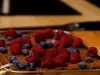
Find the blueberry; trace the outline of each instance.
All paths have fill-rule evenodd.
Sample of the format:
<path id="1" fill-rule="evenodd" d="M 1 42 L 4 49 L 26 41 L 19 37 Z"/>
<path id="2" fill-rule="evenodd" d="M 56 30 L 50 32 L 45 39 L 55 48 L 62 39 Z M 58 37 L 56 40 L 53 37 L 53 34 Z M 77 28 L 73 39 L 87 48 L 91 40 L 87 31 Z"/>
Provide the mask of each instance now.
<path id="1" fill-rule="evenodd" d="M 1 52 L 3 53 L 7 53 L 7 48 L 3 47 L 0 47 Z"/>
<path id="2" fill-rule="evenodd" d="M 57 40 L 53 40 L 50 42 L 54 44 L 56 41 Z"/>
<path id="3" fill-rule="evenodd" d="M 16 57 L 15 56 L 11 56 L 10 59 L 11 64 L 13 60 L 16 60 Z"/>
<path id="4" fill-rule="evenodd" d="M 19 37 L 20 36 L 24 34 L 24 31 L 22 30 L 17 30 L 16 33 Z"/>
<path id="5" fill-rule="evenodd" d="M 49 47 L 49 48 L 53 47 L 53 44 L 52 43 L 48 43 Z"/>
<path id="6" fill-rule="evenodd" d="M 35 64 L 33 63 L 29 63 L 28 62 L 27 67 L 29 70 L 34 70 L 35 68 Z"/>
<path id="7" fill-rule="evenodd" d="M 13 40 L 13 37 L 7 37 L 7 41 L 9 41 Z"/>
<path id="8" fill-rule="evenodd" d="M 75 52 L 79 52 L 79 49 L 77 48 L 70 47 L 72 48 L 66 48 L 68 49 L 70 53 Z"/>
<path id="9" fill-rule="evenodd" d="M 24 44 L 23 46 L 22 44 L 22 49 L 27 49 L 28 50 L 32 47 L 28 44 Z"/>
<path id="10" fill-rule="evenodd" d="M 26 65 L 25 64 L 21 64 L 21 63 L 16 66 L 21 70 L 25 70 L 26 69 Z"/>
<path id="11" fill-rule="evenodd" d="M 53 44 L 51 43 L 46 43 L 42 46 L 45 50 L 46 49 L 53 47 Z"/>
<path id="12" fill-rule="evenodd" d="M 89 62 L 93 62 L 93 58 L 89 56 L 87 57 L 86 58 L 86 62 L 91 63 Z"/>
<path id="13" fill-rule="evenodd" d="M 40 46 L 42 46 L 46 43 L 44 41 L 40 41 L 39 45 L 40 43 Z"/>
<path id="14" fill-rule="evenodd" d="M 84 62 L 80 62 L 79 64 L 79 68 L 82 69 L 86 69 L 86 63 Z"/>
<path id="15" fill-rule="evenodd" d="M 16 66 L 21 63 L 18 61 L 20 60 L 15 59 L 17 60 L 13 60 L 12 63 L 13 64 L 17 65 Z"/>

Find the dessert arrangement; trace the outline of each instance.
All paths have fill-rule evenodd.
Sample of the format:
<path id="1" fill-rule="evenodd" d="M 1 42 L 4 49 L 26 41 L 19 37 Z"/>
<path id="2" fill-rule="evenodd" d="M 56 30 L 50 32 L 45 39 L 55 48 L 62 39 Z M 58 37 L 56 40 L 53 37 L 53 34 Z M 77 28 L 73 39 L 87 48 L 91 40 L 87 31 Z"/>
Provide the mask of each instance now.
<path id="1" fill-rule="evenodd" d="M 76 37 L 70 34 L 66 33 L 61 29 L 59 29 L 56 31 L 49 28 L 47 28 L 43 30 L 37 30 L 34 32 L 29 32 L 29 33 L 22 30 L 20 30 L 8 29 L 4 34 L 5 39 L 0 39 L 0 53 L 6 57 L 9 62 L 9 63 L 14 64 L 8 69 L 11 69 L 19 71 L 24 71 L 22 70 L 31 71 L 37 71 L 54 70 L 79 70 L 96 69 L 100 69 L 100 59 L 98 55 L 98 49 L 92 46 L 90 47 L 86 47 L 84 46 L 84 42 L 80 37 Z"/>

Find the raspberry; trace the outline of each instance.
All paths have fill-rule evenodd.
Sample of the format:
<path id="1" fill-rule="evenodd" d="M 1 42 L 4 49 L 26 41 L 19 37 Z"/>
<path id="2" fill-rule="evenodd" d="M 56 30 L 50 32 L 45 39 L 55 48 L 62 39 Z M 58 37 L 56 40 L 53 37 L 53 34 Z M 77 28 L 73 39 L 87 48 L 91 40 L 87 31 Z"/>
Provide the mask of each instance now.
<path id="1" fill-rule="evenodd" d="M 73 41 L 72 37 L 70 35 L 66 35 L 62 37 L 60 41 L 60 46 L 63 47 L 71 45 Z"/>
<path id="2" fill-rule="evenodd" d="M 87 52 L 87 56 L 89 56 L 93 57 L 97 56 L 98 51 L 97 48 L 93 47 L 89 47 Z"/>
<path id="3" fill-rule="evenodd" d="M 81 47 L 83 44 L 83 42 L 81 38 L 78 37 L 74 39 L 73 42 L 72 46 L 75 47 Z"/>
<path id="4" fill-rule="evenodd" d="M 18 44 L 22 44 L 22 39 L 21 38 L 17 38 L 13 40 L 12 40 L 10 44 L 11 45 Z"/>
<path id="5" fill-rule="evenodd" d="M 57 47 L 56 48 L 60 46 L 60 41 L 57 40 L 53 45 L 55 46 L 53 47 Z"/>
<path id="6" fill-rule="evenodd" d="M 40 62 L 40 57 L 38 53 L 32 53 L 34 54 L 30 54 L 27 59 L 28 63 L 30 63 L 39 64 Z"/>
<path id="7" fill-rule="evenodd" d="M 4 35 L 6 38 L 9 37 L 16 37 L 16 31 L 12 29 L 7 30 L 4 34 Z"/>
<path id="8" fill-rule="evenodd" d="M 5 45 L 5 41 L 4 40 L 0 40 L 0 47 L 4 47 Z"/>
<path id="9" fill-rule="evenodd" d="M 54 37 L 54 33 L 53 33 L 52 29 L 48 28 L 43 31 L 43 32 L 46 39 L 49 38 L 53 38 Z"/>
<path id="10" fill-rule="evenodd" d="M 35 46 L 33 46 L 32 51 L 33 53 L 36 52 L 41 56 L 44 56 L 45 52 L 45 50 L 39 46 L 37 45 Z"/>
<path id="11" fill-rule="evenodd" d="M 56 34 L 56 39 L 61 39 L 65 34 L 63 30 L 62 29 L 58 29 L 58 32 Z"/>
<path id="12" fill-rule="evenodd" d="M 48 59 L 44 61 L 41 61 L 41 67 L 46 68 L 50 68 L 54 67 L 53 60 L 52 59 Z"/>
<path id="13" fill-rule="evenodd" d="M 80 56 L 78 52 L 73 52 L 70 56 L 70 61 L 73 65 L 74 64 L 80 61 Z"/>
<path id="14" fill-rule="evenodd" d="M 12 51 L 10 51 L 12 55 L 18 55 L 22 53 L 21 49 L 21 45 L 19 44 L 12 44 L 14 45 L 10 46 L 10 50 Z"/>
<path id="15" fill-rule="evenodd" d="M 26 37 L 22 37 L 22 43 L 25 44 L 29 44 L 30 46 L 31 42 L 31 39 L 29 37 L 25 36 Z"/>
<path id="16" fill-rule="evenodd" d="M 65 56 L 59 55 L 55 57 L 54 60 L 54 64 L 58 67 L 62 67 L 66 65 L 66 59 L 63 57 Z"/>
<path id="17" fill-rule="evenodd" d="M 59 48 L 58 51 L 58 55 L 64 56 L 62 57 L 66 59 L 64 60 L 69 60 L 70 56 L 70 53 L 67 49 L 63 48 Z"/>
<path id="18" fill-rule="evenodd" d="M 45 53 L 44 57 L 52 57 L 56 56 L 57 52 L 57 49 L 55 48 L 51 48 Z"/>
<path id="19" fill-rule="evenodd" d="M 35 33 L 35 40 L 36 42 L 45 41 L 45 39 L 43 31 L 39 32 L 41 31 L 39 31 Z"/>

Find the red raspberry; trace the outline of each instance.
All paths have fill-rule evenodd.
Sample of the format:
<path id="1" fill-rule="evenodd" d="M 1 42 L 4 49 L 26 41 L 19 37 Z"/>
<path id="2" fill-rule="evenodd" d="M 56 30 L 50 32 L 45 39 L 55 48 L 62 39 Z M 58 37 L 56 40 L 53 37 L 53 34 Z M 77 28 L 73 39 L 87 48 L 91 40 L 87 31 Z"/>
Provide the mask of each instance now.
<path id="1" fill-rule="evenodd" d="M 55 47 L 59 47 L 60 45 L 60 41 L 57 40 L 53 45 Z"/>
<path id="2" fill-rule="evenodd" d="M 38 53 L 32 53 L 34 54 L 30 54 L 27 59 L 28 62 L 30 63 L 30 62 L 35 64 L 39 64 L 40 62 L 40 57 Z"/>
<path id="3" fill-rule="evenodd" d="M 56 34 L 56 39 L 61 39 L 65 34 L 63 30 L 62 29 L 58 29 L 58 32 Z"/>
<path id="4" fill-rule="evenodd" d="M 53 33 L 52 29 L 48 28 L 43 31 L 44 33 L 44 35 L 46 39 L 49 38 L 53 38 L 54 37 L 54 33 Z"/>
<path id="5" fill-rule="evenodd" d="M 43 59 L 41 62 L 41 67 L 46 68 L 50 68 L 54 66 L 53 61 L 52 59 L 48 59 L 44 61 Z"/>
<path id="6" fill-rule="evenodd" d="M 16 37 L 16 31 L 12 29 L 10 29 L 4 33 L 4 36 L 7 37 Z"/>
<path id="7" fill-rule="evenodd" d="M 75 64 L 80 61 L 81 57 L 80 59 L 80 54 L 77 52 L 73 52 L 70 56 L 70 62 L 73 64 Z"/>
<path id="8" fill-rule="evenodd" d="M 18 44 L 22 44 L 22 39 L 21 38 L 17 38 L 13 40 L 12 40 L 10 44 L 11 45 Z"/>
<path id="9" fill-rule="evenodd" d="M 69 60 L 70 57 L 70 53 L 67 49 L 63 48 L 59 48 L 58 50 L 58 54 L 62 56 L 64 56 L 62 57 L 66 59 L 64 60 Z"/>
<path id="10" fill-rule="evenodd" d="M 4 47 L 5 45 L 5 41 L 4 40 L 0 40 L 0 47 Z"/>
<path id="11" fill-rule="evenodd" d="M 75 47 L 79 47 L 83 45 L 83 42 L 81 38 L 78 37 L 74 39 L 73 42 L 72 46 Z"/>
<path id="12" fill-rule="evenodd" d="M 36 42 L 45 41 L 45 39 L 43 31 L 39 31 L 35 33 L 35 40 Z"/>
<path id="13" fill-rule="evenodd" d="M 58 67 L 62 67 L 66 65 L 66 60 L 64 56 L 63 55 L 59 55 L 57 56 L 52 60 L 54 60 L 54 64 Z"/>
<path id="14" fill-rule="evenodd" d="M 60 46 L 62 47 L 71 45 L 73 41 L 72 37 L 70 35 L 66 35 L 62 37 L 60 41 Z"/>
<path id="15" fill-rule="evenodd" d="M 97 48 L 93 47 L 89 47 L 87 52 L 87 56 L 89 56 L 93 57 L 97 56 L 98 51 Z"/>
<path id="16" fill-rule="evenodd" d="M 51 48 L 46 52 L 44 57 L 49 57 L 47 56 L 52 57 L 56 56 L 57 52 L 57 49 L 55 48 Z"/>
<path id="17" fill-rule="evenodd" d="M 12 44 L 14 45 L 10 46 L 10 51 L 12 55 L 18 55 L 22 53 L 21 49 L 21 45 L 19 44 Z"/>
<path id="18" fill-rule="evenodd" d="M 25 44 L 31 44 L 31 39 L 29 37 L 25 36 L 26 37 L 22 37 L 22 43 Z"/>
<path id="19" fill-rule="evenodd" d="M 45 52 L 45 50 L 39 46 L 37 45 L 35 46 L 33 46 L 32 50 L 33 54 L 35 52 L 39 53 L 40 56 L 44 56 Z"/>

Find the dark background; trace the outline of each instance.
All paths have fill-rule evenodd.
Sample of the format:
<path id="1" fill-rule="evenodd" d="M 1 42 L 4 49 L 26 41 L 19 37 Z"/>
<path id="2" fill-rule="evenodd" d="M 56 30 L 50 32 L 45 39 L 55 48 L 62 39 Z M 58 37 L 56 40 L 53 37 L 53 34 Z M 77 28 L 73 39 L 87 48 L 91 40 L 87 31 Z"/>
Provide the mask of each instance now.
<path id="1" fill-rule="evenodd" d="M 70 7 L 58 0 L 11 0 L 11 4 L 10 8 L 11 8 L 9 16 L 10 15 L 77 15 L 81 14 Z"/>

